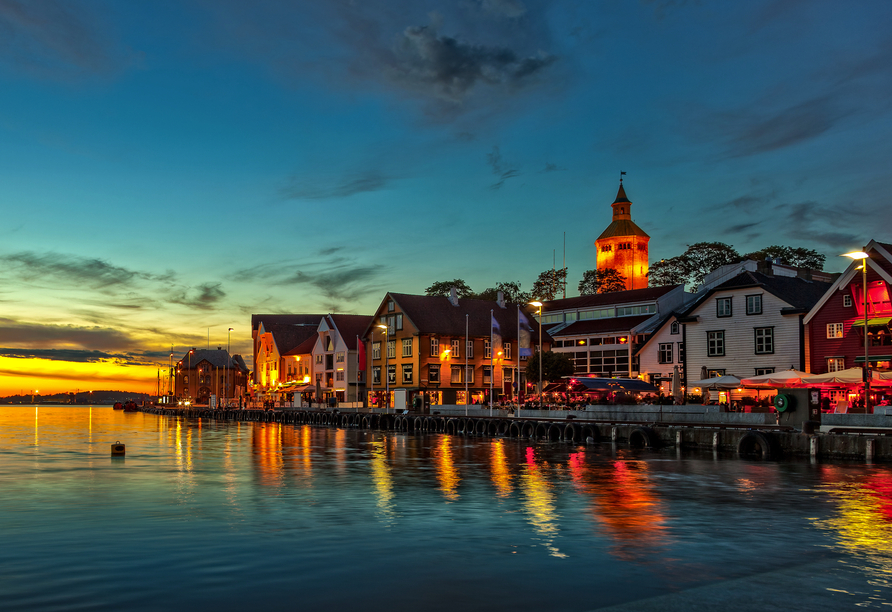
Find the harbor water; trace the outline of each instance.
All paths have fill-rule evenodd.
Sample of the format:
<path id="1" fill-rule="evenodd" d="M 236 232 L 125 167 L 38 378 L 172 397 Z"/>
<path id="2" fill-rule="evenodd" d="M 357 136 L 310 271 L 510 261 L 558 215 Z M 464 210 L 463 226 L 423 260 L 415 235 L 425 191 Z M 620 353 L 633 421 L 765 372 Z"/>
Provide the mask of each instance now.
<path id="1" fill-rule="evenodd" d="M 4 612 L 46 610 L 472 610 L 837 610 L 890 609 L 892 597 L 892 468 L 883 464 L 745 461 L 712 453 L 633 450 L 608 444 L 582 446 L 517 440 L 176 418 L 82 406 L 0 406 L 0 607 Z M 112 444 L 125 444 L 125 456 L 111 457 Z"/>

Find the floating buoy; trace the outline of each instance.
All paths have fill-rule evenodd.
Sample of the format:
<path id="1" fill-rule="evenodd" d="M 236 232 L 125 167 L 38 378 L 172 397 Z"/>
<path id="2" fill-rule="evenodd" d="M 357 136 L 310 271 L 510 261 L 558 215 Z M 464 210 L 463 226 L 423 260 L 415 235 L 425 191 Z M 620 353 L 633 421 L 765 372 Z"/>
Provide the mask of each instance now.
<path id="1" fill-rule="evenodd" d="M 111 445 L 111 456 L 125 456 L 125 445 L 117 441 Z"/>

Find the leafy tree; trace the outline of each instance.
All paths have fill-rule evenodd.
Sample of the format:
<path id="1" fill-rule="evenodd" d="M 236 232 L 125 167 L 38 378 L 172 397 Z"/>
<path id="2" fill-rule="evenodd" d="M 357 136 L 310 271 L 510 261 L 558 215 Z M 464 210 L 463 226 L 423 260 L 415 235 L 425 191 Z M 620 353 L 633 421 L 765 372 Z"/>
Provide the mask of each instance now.
<path id="1" fill-rule="evenodd" d="M 565 353 L 557 353 L 550 351 L 542 352 L 543 381 L 554 381 L 566 376 L 571 376 L 574 372 L 574 365 L 569 355 Z M 537 350 L 529 359 L 525 371 L 528 382 L 538 382 L 539 378 L 539 354 Z"/>
<path id="2" fill-rule="evenodd" d="M 532 289 L 530 297 L 536 300 L 543 301 L 549 301 L 554 299 L 559 295 L 563 295 L 566 289 L 567 267 L 560 269 L 552 269 L 541 272 Z"/>
<path id="3" fill-rule="evenodd" d="M 682 255 L 656 263 L 649 270 L 649 285 L 654 286 L 664 286 L 674 284 L 691 284 L 691 290 L 695 291 L 709 273 L 724 265 L 740 262 L 742 257 L 732 246 L 718 242 L 702 242 L 690 245 Z"/>
<path id="4" fill-rule="evenodd" d="M 500 282 L 493 288 L 488 288 L 482 292 L 474 296 L 478 299 L 495 301 L 498 295 L 498 291 L 502 291 L 506 302 L 512 304 L 524 304 L 530 301 L 530 293 L 521 291 L 521 282 Z"/>
<path id="5" fill-rule="evenodd" d="M 751 259 L 757 261 L 762 261 L 767 258 L 778 259 L 783 263 L 793 266 L 818 270 L 822 270 L 826 260 L 826 256 L 814 250 L 800 247 L 795 248 L 784 246 L 773 245 L 745 255 L 743 259 Z"/>
<path id="6" fill-rule="evenodd" d="M 687 262 L 682 255 L 668 259 L 662 260 L 651 265 L 648 272 L 648 284 L 652 287 L 658 287 L 682 284 L 685 284 L 689 282 L 686 266 Z"/>
<path id="7" fill-rule="evenodd" d="M 433 283 L 432 285 L 425 289 L 425 295 L 431 296 L 450 297 L 451 289 L 455 285 L 459 298 L 470 298 L 474 297 L 474 293 L 464 280 L 460 279 L 455 279 L 451 281 L 442 281 Z"/>
<path id="8" fill-rule="evenodd" d="M 626 289 L 626 278 L 614 268 L 608 268 L 601 271 L 597 270 L 589 270 L 585 272 L 582 279 L 578 285 L 578 290 L 581 295 L 592 295 L 598 293 L 605 293 L 618 291 L 622 291 Z"/>

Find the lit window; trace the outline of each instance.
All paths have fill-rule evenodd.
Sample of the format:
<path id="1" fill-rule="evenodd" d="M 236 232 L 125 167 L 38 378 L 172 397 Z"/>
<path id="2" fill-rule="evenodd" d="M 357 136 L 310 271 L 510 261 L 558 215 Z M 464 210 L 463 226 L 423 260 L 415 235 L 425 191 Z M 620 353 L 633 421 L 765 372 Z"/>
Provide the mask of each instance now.
<path id="1" fill-rule="evenodd" d="M 411 357 L 412 353 L 413 339 L 411 338 L 403 338 L 402 341 L 402 357 Z"/>
<path id="2" fill-rule="evenodd" d="M 460 357 L 460 346 L 461 340 L 452 340 L 451 345 L 452 345 L 451 354 L 452 358 L 455 359 Z M 471 355 L 469 353 L 468 358 L 471 358 Z"/>
<path id="3" fill-rule="evenodd" d="M 439 357 L 439 339 L 435 337 L 430 337 L 430 357 Z"/>
<path id="4" fill-rule="evenodd" d="M 428 364 L 428 382 L 432 384 L 438 384 L 440 381 L 440 364 Z"/>
<path id="5" fill-rule="evenodd" d="M 844 323 L 831 323 L 827 325 L 827 339 L 836 338 L 843 338 L 844 334 Z"/>
<path id="6" fill-rule="evenodd" d="M 484 339 L 484 358 L 487 359 L 491 358 L 492 354 L 492 351 L 491 344 L 490 340 L 486 339 L 485 341 Z"/>
<path id="7" fill-rule="evenodd" d="M 467 349 L 466 357 L 469 359 L 473 359 L 474 355 L 473 346 L 473 340 L 468 340 L 466 344 L 466 351 Z"/>
<path id="8" fill-rule="evenodd" d="M 506 342 L 503 346 L 503 358 L 506 359 L 511 359 L 511 346 L 510 342 Z"/>
<path id="9" fill-rule="evenodd" d="M 381 358 L 381 342 L 373 342 L 372 347 L 372 358 L 376 360 Z"/>
<path id="10" fill-rule="evenodd" d="M 402 364 L 402 382 L 405 384 L 411 384 L 413 375 L 413 364 Z"/>
<path id="11" fill-rule="evenodd" d="M 396 341 L 394 340 L 387 340 L 387 358 L 391 359 L 396 357 L 396 349 L 395 351 Z"/>
<path id="12" fill-rule="evenodd" d="M 839 358 L 836 357 L 832 358 L 827 358 L 827 372 L 834 372 L 841 371 L 845 369 L 845 362 L 844 358 Z"/>

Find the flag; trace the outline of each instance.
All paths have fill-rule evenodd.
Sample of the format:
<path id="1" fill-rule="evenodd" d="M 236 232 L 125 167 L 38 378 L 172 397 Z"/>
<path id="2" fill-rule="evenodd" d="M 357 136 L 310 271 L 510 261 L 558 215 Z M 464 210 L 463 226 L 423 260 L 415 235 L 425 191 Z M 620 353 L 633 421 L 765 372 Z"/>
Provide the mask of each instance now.
<path id="1" fill-rule="evenodd" d="M 491 312 L 491 336 L 492 354 L 494 358 L 499 356 L 499 355 L 502 350 L 502 337 L 499 324 L 496 320 L 492 311 Z"/>
<path id="2" fill-rule="evenodd" d="M 357 334 L 357 356 L 358 370 L 363 372 L 366 368 L 366 356 L 364 344 Z"/>
<path id="3" fill-rule="evenodd" d="M 530 325 L 529 321 L 523 312 L 522 312 L 518 306 L 518 335 L 519 353 L 520 357 L 528 357 L 532 356 L 531 341 Z"/>

